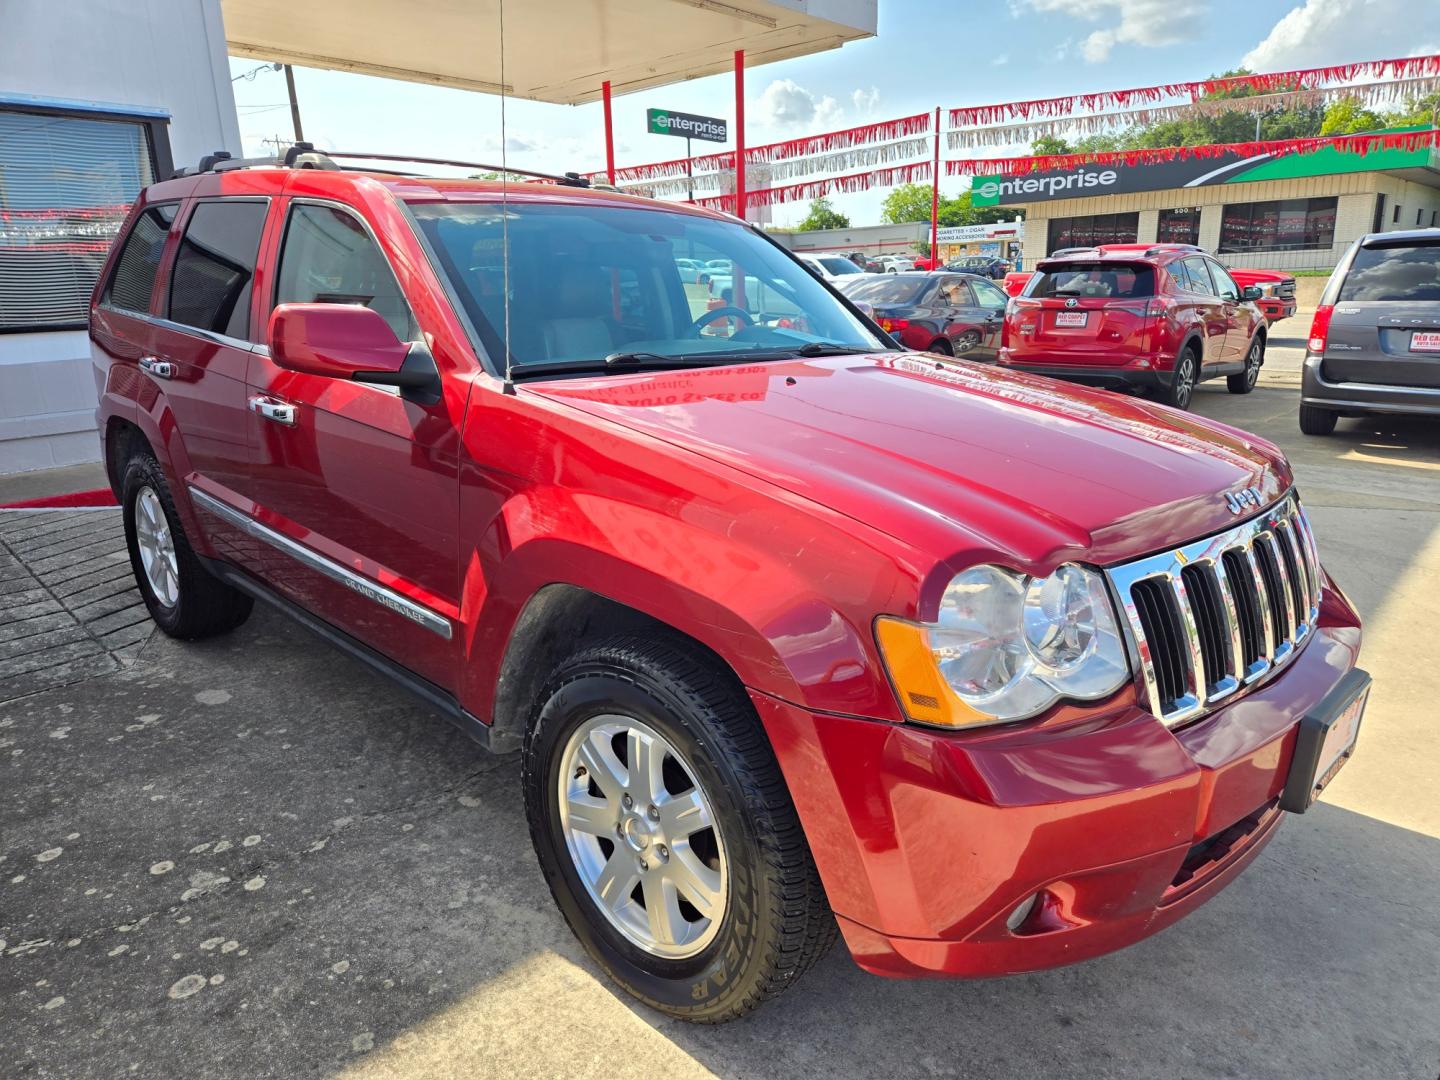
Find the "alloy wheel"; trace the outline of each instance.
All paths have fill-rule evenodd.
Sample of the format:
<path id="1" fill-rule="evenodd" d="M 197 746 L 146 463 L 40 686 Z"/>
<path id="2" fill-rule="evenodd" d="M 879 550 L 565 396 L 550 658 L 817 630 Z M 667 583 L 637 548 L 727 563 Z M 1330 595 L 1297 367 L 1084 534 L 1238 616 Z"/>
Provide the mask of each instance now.
<path id="1" fill-rule="evenodd" d="M 1187 352 L 1180 357 L 1177 363 L 1174 375 L 1174 385 L 1172 391 L 1172 398 L 1178 408 L 1187 408 L 1193 393 L 1195 378 L 1194 361 L 1191 353 Z"/>
<path id="2" fill-rule="evenodd" d="M 159 498 L 154 489 L 146 485 L 138 492 L 133 509 L 137 544 L 146 579 L 156 599 L 166 607 L 174 607 L 179 598 L 179 572 L 176 552 L 170 526 Z"/>
<path id="3" fill-rule="evenodd" d="M 1258 379 L 1258 375 L 1261 365 L 1261 347 L 1258 340 L 1253 342 L 1246 360 L 1246 368 L 1245 373 L 1246 385 L 1253 388 Z"/>
<path id="4" fill-rule="evenodd" d="M 700 953 L 715 937 L 723 920 L 729 887 L 724 848 L 713 808 L 690 765 L 663 735 L 632 716 L 606 714 L 589 718 L 575 730 L 564 749 L 557 793 L 561 829 L 575 869 L 592 902 L 614 928 L 646 953 L 665 959 L 680 959 Z"/>

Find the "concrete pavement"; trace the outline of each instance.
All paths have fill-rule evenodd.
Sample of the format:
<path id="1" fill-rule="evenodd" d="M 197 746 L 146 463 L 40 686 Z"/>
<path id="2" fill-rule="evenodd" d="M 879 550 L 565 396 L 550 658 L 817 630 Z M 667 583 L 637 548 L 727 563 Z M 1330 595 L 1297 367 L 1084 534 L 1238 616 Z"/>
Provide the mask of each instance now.
<path id="1" fill-rule="evenodd" d="M 1357 753 L 1316 810 L 1292 821 L 1234 886 L 1180 924 L 1127 951 L 1073 968 L 985 982 L 894 982 L 862 975 L 839 948 L 792 992 L 745 1021 L 712 1030 L 673 1023 L 629 1002 L 587 962 L 551 903 L 528 844 L 514 758 L 490 758 L 403 695 L 265 609 L 229 638 L 190 646 L 152 635 L 112 652 L 110 670 L 0 698 L 0 1077 L 551 1077 L 1041 1077 L 1434 1078 L 1440 1071 L 1440 762 L 1433 719 L 1440 683 L 1440 425 L 1409 420 L 1343 421 L 1331 440 L 1299 436 L 1293 389 L 1229 396 L 1221 384 L 1197 391 L 1195 410 L 1258 432 L 1290 452 L 1326 563 L 1368 618 L 1364 661 L 1378 680 Z M 0 579 L 31 573 L 9 516 L 0 515 Z M 115 544 L 113 510 L 72 516 Z"/>

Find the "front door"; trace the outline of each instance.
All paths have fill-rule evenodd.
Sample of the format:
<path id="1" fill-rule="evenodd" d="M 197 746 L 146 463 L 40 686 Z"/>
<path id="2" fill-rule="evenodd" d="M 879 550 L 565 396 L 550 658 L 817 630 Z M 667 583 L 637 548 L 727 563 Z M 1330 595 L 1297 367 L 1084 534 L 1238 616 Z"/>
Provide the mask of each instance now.
<path id="1" fill-rule="evenodd" d="M 394 389 L 294 372 L 277 366 L 262 348 L 251 366 L 248 392 L 256 523 L 259 527 L 255 558 L 265 559 L 264 579 L 305 608 L 445 690 L 454 689 L 454 648 L 459 646 L 458 495 L 459 420 L 464 406 L 447 395 L 434 404 L 407 399 Z M 275 263 L 273 303 L 361 303 L 381 313 L 401 341 L 423 343 L 420 328 L 372 231 L 354 212 L 333 204 L 295 199 L 287 207 Z"/>
<path id="2" fill-rule="evenodd" d="M 1243 363 L 1254 327 L 1254 311 L 1242 302 L 1240 288 L 1224 266 L 1213 260 L 1207 260 L 1221 301 L 1227 327 L 1226 342 L 1226 363 Z"/>
<path id="3" fill-rule="evenodd" d="M 974 313 L 984 331 L 982 346 L 971 358 L 991 361 L 997 359 L 1006 306 L 1009 300 L 1002 290 L 987 280 L 972 276 L 968 281 L 974 296 L 976 309 Z"/>
<path id="4" fill-rule="evenodd" d="M 1187 299 L 1198 315 L 1205 343 L 1201 366 L 1201 378 L 1214 373 L 1214 369 L 1230 360 L 1228 338 L 1230 327 L 1230 316 L 1219 293 L 1219 287 L 1210 272 L 1210 261 L 1198 256 L 1183 259 L 1183 267 L 1189 282 L 1189 295 Z"/>

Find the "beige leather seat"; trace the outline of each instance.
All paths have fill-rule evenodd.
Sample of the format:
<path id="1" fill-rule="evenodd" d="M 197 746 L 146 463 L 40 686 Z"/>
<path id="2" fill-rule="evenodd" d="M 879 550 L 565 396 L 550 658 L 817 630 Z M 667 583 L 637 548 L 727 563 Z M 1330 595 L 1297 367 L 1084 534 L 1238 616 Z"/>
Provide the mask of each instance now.
<path id="1" fill-rule="evenodd" d="M 571 266 L 564 269 L 558 278 L 554 306 L 556 316 L 543 322 L 543 340 L 548 360 L 561 360 L 601 358 L 615 351 L 616 341 L 611 313 L 611 288 L 606 273 L 600 268 Z"/>

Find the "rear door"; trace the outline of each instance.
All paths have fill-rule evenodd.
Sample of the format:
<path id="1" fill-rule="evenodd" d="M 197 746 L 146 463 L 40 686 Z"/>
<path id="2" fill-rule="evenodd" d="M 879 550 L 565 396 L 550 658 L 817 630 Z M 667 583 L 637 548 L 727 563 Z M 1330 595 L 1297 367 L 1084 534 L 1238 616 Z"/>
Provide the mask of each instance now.
<path id="1" fill-rule="evenodd" d="M 246 378 L 252 350 L 252 286 L 269 199 L 261 197 L 204 197 L 191 200 L 182 214 L 181 235 L 166 277 L 160 283 L 159 317 L 152 337 L 153 353 L 141 358 L 140 367 L 158 383 L 174 423 L 158 417 L 160 429 L 174 437 L 168 455 L 182 473 L 177 482 L 200 487 L 231 501 L 241 497 L 247 485 Z"/>
<path id="2" fill-rule="evenodd" d="M 1184 274 L 1189 283 L 1189 291 L 1185 299 L 1193 311 L 1204 340 L 1202 363 L 1202 377 L 1214 373 L 1214 369 L 1230 361 L 1231 353 L 1229 342 L 1231 316 L 1220 294 L 1221 286 L 1212 275 L 1210 261 L 1199 255 L 1181 260 Z"/>
<path id="3" fill-rule="evenodd" d="M 1440 235 L 1435 239 L 1386 241 L 1382 236 L 1358 248 L 1335 297 L 1323 366 L 1325 380 L 1440 389 Z"/>
<path id="4" fill-rule="evenodd" d="M 976 359 L 995 360 L 998 354 L 1005 311 L 1008 299 L 1002 290 L 986 279 L 971 277 L 968 282 L 974 297 L 975 312 L 984 330 L 981 348 L 974 354 Z"/>
<path id="5" fill-rule="evenodd" d="M 1013 364 L 1098 367 L 1122 366 L 1150 352 L 1148 303 L 1154 295 L 1156 272 L 1151 263 L 1110 260 L 1067 260 L 1041 265 L 1017 302 L 1009 344 Z"/>

